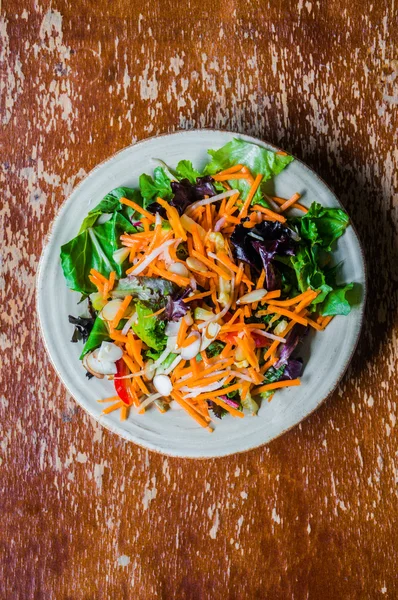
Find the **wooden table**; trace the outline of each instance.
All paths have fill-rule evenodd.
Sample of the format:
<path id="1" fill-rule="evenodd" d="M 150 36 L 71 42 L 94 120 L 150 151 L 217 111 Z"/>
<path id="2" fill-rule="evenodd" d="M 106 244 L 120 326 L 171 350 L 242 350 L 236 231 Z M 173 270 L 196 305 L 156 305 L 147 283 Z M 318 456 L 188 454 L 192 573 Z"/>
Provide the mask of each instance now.
<path id="1" fill-rule="evenodd" d="M 214 3 L 207 0 L 180 3 L 164 0 L 148 3 L 123 0 L 3 0 L 1 29 L 3 61 L 1 183 L 1 395 L 1 598 L 50 600 L 138 599 L 249 600 L 398 598 L 397 568 L 398 466 L 397 423 L 397 193 L 398 23 L 392 0 L 287 1 Z M 35 309 L 35 274 L 45 235 L 57 210 L 79 180 L 99 162 L 125 146 L 150 135 L 195 127 L 216 127 L 257 135 L 296 154 L 317 170 L 336 191 L 350 214 L 364 243 L 369 272 L 369 298 L 366 325 L 353 363 L 335 395 L 304 423 L 270 445 L 242 455 L 199 462 L 164 458 L 122 441 L 92 421 L 66 393 L 52 369 L 39 334 Z"/>

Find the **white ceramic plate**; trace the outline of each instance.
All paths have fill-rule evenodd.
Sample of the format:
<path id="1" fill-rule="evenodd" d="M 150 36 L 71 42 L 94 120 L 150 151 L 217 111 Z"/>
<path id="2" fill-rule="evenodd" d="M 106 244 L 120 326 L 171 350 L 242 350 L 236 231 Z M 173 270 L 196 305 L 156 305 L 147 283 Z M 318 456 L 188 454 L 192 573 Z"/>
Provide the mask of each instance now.
<path id="1" fill-rule="evenodd" d="M 271 403 L 263 403 L 257 417 L 248 416 L 243 420 L 227 416 L 221 421 L 215 420 L 215 431 L 211 434 L 201 428 L 183 411 L 170 411 L 162 415 L 154 408 L 139 416 L 132 410 L 127 421 L 119 422 L 119 410 L 107 416 L 101 415 L 103 405 L 96 400 L 115 394 L 112 382 L 95 379 L 88 381 L 79 359 L 81 344 L 69 343 L 73 328 L 68 322 L 68 314 L 78 315 L 81 308 L 76 305 L 80 295 L 66 288 L 59 259 L 60 246 L 75 236 L 86 213 L 98 203 L 107 192 L 118 186 L 137 187 L 139 175 L 144 172 L 151 173 L 155 165 L 152 158 L 162 158 L 173 168 L 180 159 L 190 159 L 196 168 L 204 166 L 208 160 L 207 149 L 218 149 L 235 136 L 277 151 L 274 146 L 248 136 L 213 130 L 194 130 L 151 138 L 122 150 L 95 168 L 76 188 L 62 207 L 52 227 L 39 267 L 37 297 L 38 310 L 44 341 L 51 360 L 59 376 L 70 393 L 85 410 L 106 427 L 125 438 L 149 449 L 175 456 L 188 457 L 216 457 L 244 451 L 265 444 L 297 424 L 317 408 L 334 389 L 346 370 L 357 344 L 363 317 L 365 289 L 365 268 L 363 255 L 355 230 L 351 226 L 338 242 L 336 261 L 344 260 L 341 280 L 361 283 L 363 294 L 362 302 L 352 310 L 349 317 L 336 317 L 325 331 L 309 335 L 301 352 L 306 362 L 301 386 L 277 391 Z M 325 206 L 340 207 L 338 199 L 322 180 L 302 162 L 295 160 L 269 184 L 274 196 L 289 197 L 297 191 L 303 194 L 303 203 L 308 205 L 315 200 Z"/>

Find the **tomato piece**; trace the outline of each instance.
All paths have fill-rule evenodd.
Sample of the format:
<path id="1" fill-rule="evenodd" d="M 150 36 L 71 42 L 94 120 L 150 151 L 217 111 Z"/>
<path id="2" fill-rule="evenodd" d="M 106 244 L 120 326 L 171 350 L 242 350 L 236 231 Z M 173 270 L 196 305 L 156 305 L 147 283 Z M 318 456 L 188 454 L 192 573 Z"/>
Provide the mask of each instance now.
<path id="1" fill-rule="evenodd" d="M 237 333 L 233 332 L 229 332 L 224 335 L 224 340 L 232 344 L 235 344 L 236 342 Z"/>
<path id="2" fill-rule="evenodd" d="M 253 332 L 251 334 L 254 341 L 257 349 L 258 348 L 268 347 L 271 345 L 272 341 L 267 338 L 263 336 L 257 335 Z"/>
<path id="3" fill-rule="evenodd" d="M 117 393 L 120 398 L 126 405 L 130 406 L 131 402 L 129 391 L 129 379 L 114 379 L 114 386 Z M 129 374 L 130 372 L 128 368 L 123 359 L 119 359 L 116 363 L 117 371 L 116 377 L 121 377 Z"/>

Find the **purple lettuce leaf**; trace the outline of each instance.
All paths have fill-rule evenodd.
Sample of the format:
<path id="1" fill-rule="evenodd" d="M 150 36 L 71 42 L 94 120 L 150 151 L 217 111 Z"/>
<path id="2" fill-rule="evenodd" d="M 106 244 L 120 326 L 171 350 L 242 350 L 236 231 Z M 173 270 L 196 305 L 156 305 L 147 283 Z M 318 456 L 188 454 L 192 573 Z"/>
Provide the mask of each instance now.
<path id="1" fill-rule="evenodd" d="M 277 362 L 274 366 L 277 369 L 283 365 L 283 364 L 287 364 L 290 357 L 300 341 L 302 340 L 308 331 L 308 327 L 301 325 L 295 325 L 289 333 L 286 338 L 286 343 L 282 345 L 282 347 L 279 358 Z"/>
<path id="2" fill-rule="evenodd" d="M 206 196 L 211 197 L 215 196 L 217 192 L 213 184 L 214 179 L 210 176 L 203 177 L 198 177 L 193 185 L 188 179 L 182 179 L 179 181 L 171 181 L 171 188 L 174 195 L 170 202 L 170 205 L 176 208 L 181 216 L 191 204 L 202 199 Z M 166 210 L 158 203 L 153 201 L 146 209 L 153 214 L 158 213 L 164 218 L 166 218 Z"/>
<path id="3" fill-rule="evenodd" d="M 162 314 L 162 319 L 169 321 L 177 321 L 188 312 L 188 305 L 182 301 L 183 299 L 188 296 L 192 289 L 188 285 L 188 287 L 175 293 L 175 294 L 169 296 L 166 303 L 165 310 Z"/>
<path id="4" fill-rule="evenodd" d="M 300 359 L 288 359 L 286 366 L 280 380 L 290 380 L 295 379 L 301 376 L 303 368 L 303 361 Z"/>
<path id="5" fill-rule="evenodd" d="M 230 237 L 236 259 L 247 263 L 258 270 L 264 268 L 266 276 L 266 288 L 270 291 L 278 288 L 280 284 L 279 278 L 276 270 L 272 262 L 276 254 L 283 256 L 295 255 L 296 245 L 293 232 L 282 224 L 278 222 L 264 221 L 250 230 L 246 229 L 243 225 L 238 225 Z"/>
<path id="6" fill-rule="evenodd" d="M 220 395 L 220 399 L 222 399 L 225 403 L 234 408 L 237 409 L 239 408 L 239 402 L 233 399 L 227 397 L 229 396 L 225 395 Z"/>

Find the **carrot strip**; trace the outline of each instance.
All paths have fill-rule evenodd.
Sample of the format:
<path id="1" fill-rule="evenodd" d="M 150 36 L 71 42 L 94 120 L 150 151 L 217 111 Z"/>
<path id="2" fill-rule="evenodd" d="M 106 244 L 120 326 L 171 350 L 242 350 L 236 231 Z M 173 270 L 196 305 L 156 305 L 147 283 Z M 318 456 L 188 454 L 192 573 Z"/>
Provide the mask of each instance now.
<path id="1" fill-rule="evenodd" d="M 128 354 L 124 353 L 122 357 L 122 358 L 132 373 L 137 373 L 140 369 L 138 365 Z M 136 379 L 135 377 L 134 380 Z"/>
<path id="2" fill-rule="evenodd" d="M 155 216 L 143 208 L 133 201 L 129 200 L 126 198 L 121 198 L 119 203 L 129 206 L 149 220 L 151 223 L 155 223 Z"/>
<path id="3" fill-rule="evenodd" d="M 213 400 L 214 402 L 229 412 L 232 416 L 242 418 L 245 416 L 242 411 L 240 411 L 232 407 L 226 403 L 218 397 L 214 397 Z"/>
<path id="4" fill-rule="evenodd" d="M 186 303 L 204 298 L 212 294 L 212 293 L 211 289 L 210 291 L 197 294 L 193 296 L 183 299 L 183 302 Z"/>
<path id="5" fill-rule="evenodd" d="M 90 274 L 96 278 L 103 284 L 107 283 L 108 280 L 100 273 L 95 269 L 93 267 L 90 271 Z"/>
<path id="6" fill-rule="evenodd" d="M 263 174 L 257 174 L 257 175 L 248 193 L 245 201 L 241 210 L 239 214 L 240 218 L 241 219 L 246 217 L 248 210 L 248 209 L 255 194 L 263 178 Z"/>
<path id="7" fill-rule="evenodd" d="M 111 329 L 109 334 L 111 338 L 113 341 L 117 341 L 121 343 L 127 343 L 128 339 L 127 336 L 124 335 L 117 331 L 113 329 Z"/>
<path id="8" fill-rule="evenodd" d="M 222 358 L 226 358 L 228 356 L 232 349 L 232 344 L 229 342 L 228 341 L 226 345 L 220 354 L 219 356 Z"/>
<path id="9" fill-rule="evenodd" d="M 259 311 L 258 315 L 263 314 L 273 314 L 275 313 L 284 316 L 305 326 L 307 325 L 307 320 L 301 317 L 297 314 L 283 308 L 269 304 L 267 309 L 264 311 Z"/>
<path id="10" fill-rule="evenodd" d="M 252 176 L 246 173 L 231 173 L 233 174 L 219 175 L 214 175 L 213 178 L 216 181 L 222 182 L 230 180 L 233 180 L 250 179 L 251 177 Z"/>
<path id="11" fill-rule="evenodd" d="M 132 295 L 127 295 L 124 299 L 111 323 L 111 327 L 116 329 L 119 324 L 120 321 L 123 317 L 132 299 Z"/>
<path id="12" fill-rule="evenodd" d="M 220 390 L 213 392 L 209 392 L 201 394 L 200 394 L 196 397 L 197 401 L 199 399 L 212 399 L 216 397 L 222 393 L 223 395 L 239 389 L 241 388 L 241 383 L 239 383 L 227 387 L 222 389 L 221 393 Z"/>
<path id="13" fill-rule="evenodd" d="M 124 401 L 120 401 L 104 409 L 103 409 L 102 413 L 104 414 L 108 414 L 116 410 L 125 406 L 123 402 Z"/>
<path id="14" fill-rule="evenodd" d="M 300 210 L 305 213 L 309 212 L 308 211 L 308 209 L 302 205 L 297 202 L 295 204 L 291 206 L 291 208 L 295 208 Z M 272 200 L 278 204 L 281 205 L 283 205 L 287 200 L 283 198 L 273 196 L 271 199 Z"/>
<path id="15" fill-rule="evenodd" d="M 310 305 L 320 292 L 319 291 L 315 292 L 315 290 L 312 294 L 308 294 L 308 296 L 307 297 L 302 299 L 300 303 L 296 306 L 295 311 L 296 313 L 300 313 L 303 309 Z"/>
<path id="16" fill-rule="evenodd" d="M 189 346 L 191 343 L 195 342 L 197 338 L 195 335 L 190 335 L 192 336 L 187 337 L 180 345 L 181 348 Z"/>
<path id="17" fill-rule="evenodd" d="M 186 321 L 183 317 L 178 333 L 176 343 L 178 347 L 181 347 L 182 344 L 185 337 L 185 336 L 188 326 Z"/>
<path id="18" fill-rule="evenodd" d="M 228 281 L 231 280 L 231 276 L 227 274 L 224 270 L 219 267 L 213 262 L 195 250 L 193 250 L 191 254 L 202 262 L 209 268 L 215 272 Z"/>
<path id="19" fill-rule="evenodd" d="M 313 290 L 307 290 L 307 291 L 294 297 L 287 300 L 277 301 L 276 301 L 272 303 L 274 306 L 287 307 L 291 306 L 300 302 L 304 299 L 307 299 L 308 296 L 313 293 Z M 270 295 L 273 292 L 269 292 Z"/>
<path id="20" fill-rule="evenodd" d="M 259 205 L 255 205 L 252 207 L 253 211 L 258 211 L 262 213 L 276 221 L 278 221 L 282 223 L 286 223 L 286 218 L 283 216 L 273 211 Z"/>
<path id="21" fill-rule="evenodd" d="M 326 316 L 325 318 L 324 316 L 321 324 L 322 328 L 323 329 L 327 328 L 326 327 L 330 322 L 333 318 L 333 316 Z"/>
<path id="22" fill-rule="evenodd" d="M 282 212 L 286 210 L 296 203 L 296 201 L 300 199 L 301 195 L 298 193 L 294 193 L 293 196 L 281 205 L 280 209 L 281 211 Z"/>
<path id="23" fill-rule="evenodd" d="M 238 164 L 236 165 L 231 167 L 223 170 L 218 173 L 217 172 L 217 176 L 236 173 L 236 172 L 240 171 L 243 167 L 243 165 L 242 164 Z"/>
<path id="24" fill-rule="evenodd" d="M 281 388 L 285 387 L 298 386 L 302 383 L 301 382 L 300 379 L 296 379 L 292 380 L 287 380 L 279 381 L 263 385 L 253 390 L 253 394 L 255 395 L 263 392 Z"/>
<path id="25" fill-rule="evenodd" d="M 122 408 L 121 406 L 120 420 L 123 421 L 124 421 L 127 419 L 129 411 L 129 406 L 128 408 L 125 404 Z"/>
<path id="26" fill-rule="evenodd" d="M 161 269 L 153 265 L 152 266 L 153 271 L 161 277 L 165 279 L 169 280 L 175 283 L 181 287 L 187 287 L 190 283 L 190 279 L 167 271 L 163 269 Z"/>
<path id="27" fill-rule="evenodd" d="M 144 316 L 144 318 L 147 318 L 145 319 L 152 317 L 157 316 L 166 310 L 164 309 L 166 308 L 163 308 L 151 314 Z"/>
<path id="28" fill-rule="evenodd" d="M 171 393 L 172 398 L 183 408 L 184 408 L 189 415 L 197 422 L 203 427 L 211 431 L 213 430 L 209 426 L 209 422 L 202 416 L 190 405 L 185 401 L 181 394 L 175 391 Z"/>
<path id="29" fill-rule="evenodd" d="M 121 399 L 119 397 L 118 395 L 116 396 L 108 397 L 104 399 L 97 400 L 97 402 L 102 403 L 113 402 Z"/>
<path id="30" fill-rule="evenodd" d="M 109 276 L 109 292 L 112 291 L 114 286 L 116 275 L 115 271 L 111 271 L 110 275 Z"/>

